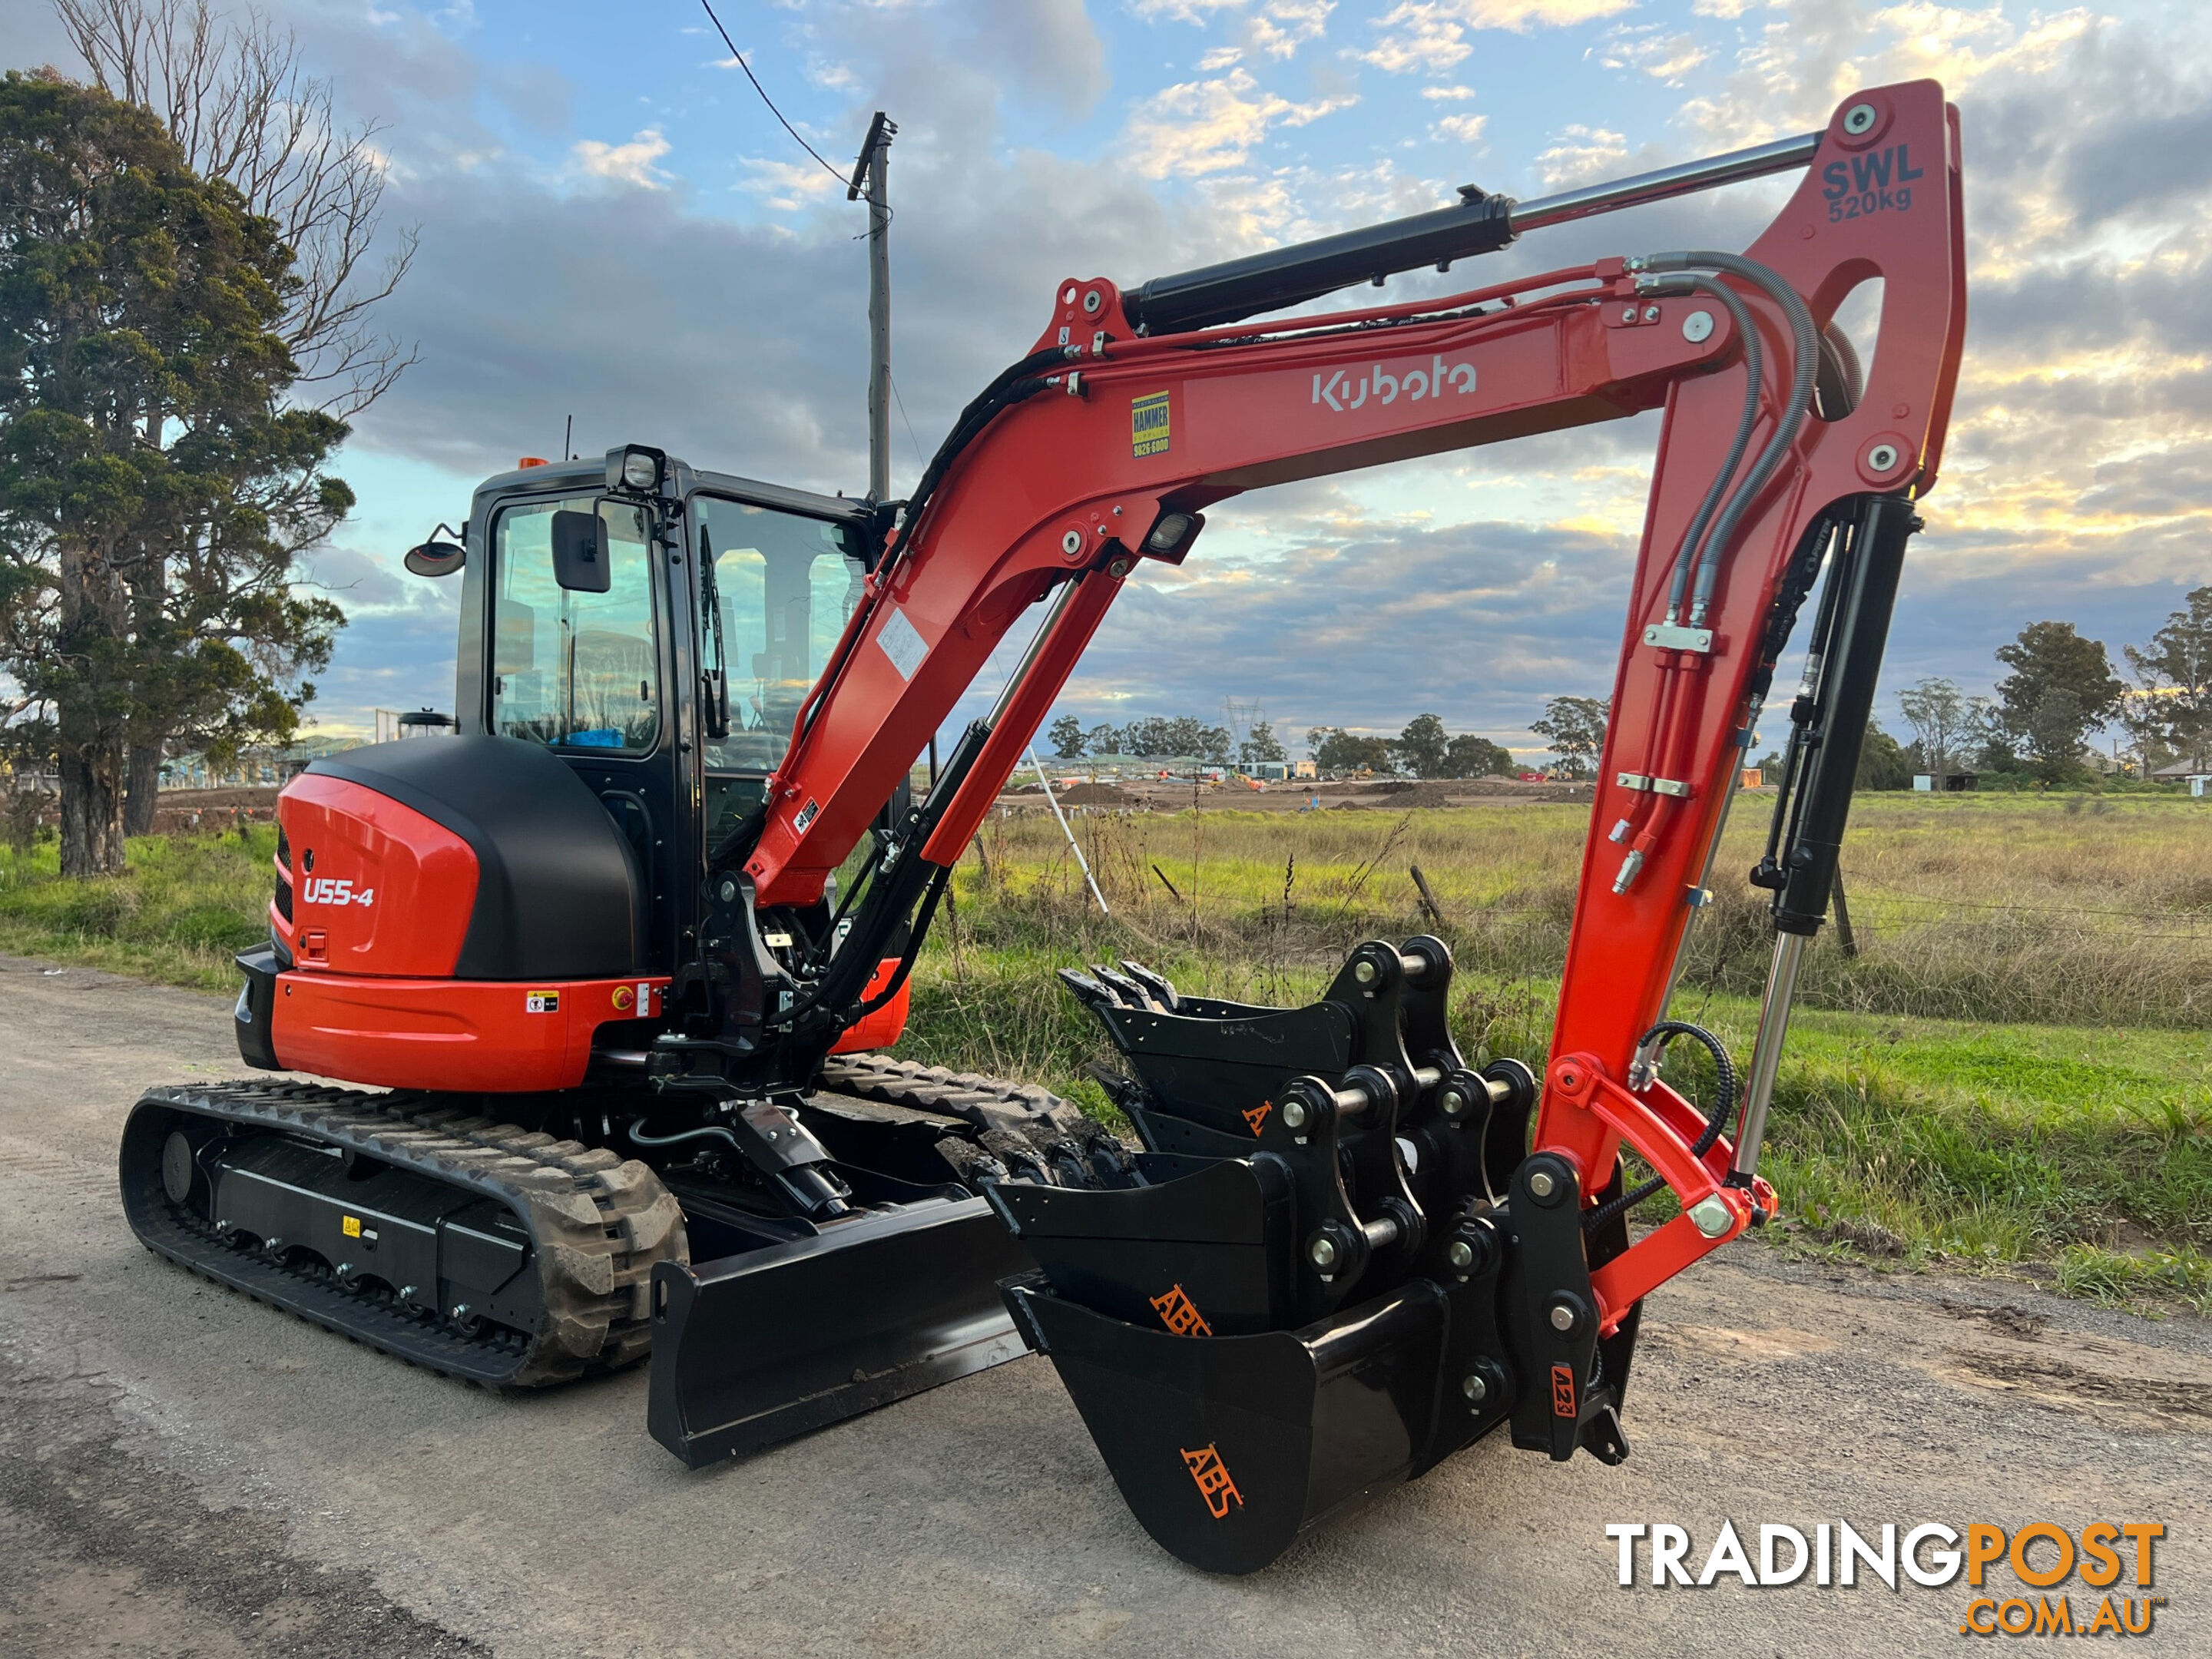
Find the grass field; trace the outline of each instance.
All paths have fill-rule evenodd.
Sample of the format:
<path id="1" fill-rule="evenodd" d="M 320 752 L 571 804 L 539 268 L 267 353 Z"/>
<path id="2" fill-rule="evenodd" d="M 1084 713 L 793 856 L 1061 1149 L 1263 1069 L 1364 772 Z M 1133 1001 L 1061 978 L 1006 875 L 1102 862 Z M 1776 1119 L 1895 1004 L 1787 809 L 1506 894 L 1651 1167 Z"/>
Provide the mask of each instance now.
<path id="1" fill-rule="evenodd" d="M 1790 1218 L 1775 1236 L 1788 1248 L 2038 1276 L 2069 1291 L 2154 1310 L 2180 1298 L 2212 1312 L 2212 1049 L 2203 1032 L 2212 997 L 2212 807 L 2166 797 L 1874 797 L 1856 805 L 1844 865 L 1858 952 L 1847 957 L 1827 930 L 1812 950 L 1770 1128 L 1766 1164 Z M 1088 1069 L 1108 1053 L 1094 1023 L 1053 981 L 1053 968 L 1126 956 L 1149 960 L 1188 990 L 1283 1004 L 1310 999 L 1358 939 L 1439 932 L 1460 963 L 1455 1025 L 1463 1048 L 1541 1062 L 1564 951 L 1587 806 L 1514 805 L 1406 812 L 1089 814 L 1074 823 L 1114 915 L 1101 919 L 1049 815 L 993 818 L 969 855 L 915 976 L 915 1015 L 902 1053 L 1048 1084 L 1109 1112 Z M 273 831 L 133 842 L 125 878 L 85 884 L 58 879 L 51 846 L 21 859 L 0 851 L 0 948 L 216 990 L 235 983 L 228 955 L 263 936 Z M 1765 835 L 1759 796 L 1740 801 L 1673 1012 L 1711 1025 L 1740 1056 L 1747 1054 L 1769 940 L 1760 896 L 1741 880 Z M 1443 920 L 1424 915 L 1408 871 L 1420 865 Z"/>

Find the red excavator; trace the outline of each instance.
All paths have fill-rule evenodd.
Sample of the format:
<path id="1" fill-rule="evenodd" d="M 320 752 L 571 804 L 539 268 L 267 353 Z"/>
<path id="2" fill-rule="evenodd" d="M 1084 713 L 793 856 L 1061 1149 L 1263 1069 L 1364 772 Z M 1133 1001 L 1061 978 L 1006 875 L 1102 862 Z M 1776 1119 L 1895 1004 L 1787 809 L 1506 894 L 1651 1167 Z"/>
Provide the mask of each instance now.
<path id="1" fill-rule="evenodd" d="M 651 1354 L 650 1430 L 692 1465 L 751 1450 L 1032 1350 L 1051 1357 L 1130 1505 L 1164 1547 L 1206 1569 L 1253 1571 L 1310 1527 L 1420 1473 L 1494 1428 L 1554 1459 L 1626 1455 L 1620 1414 L 1644 1297 L 1775 1210 L 1759 1155 L 1802 951 L 1822 922 L 1915 504 L 1935 481 L 1966 321 L 1958 125 L 1937 85 L 1923 81 L 1853 94 L 1821 131 L 1526 204 L 1469 187 L 1435 212 L 1141 284 L 1067 279 L 1036 345 L 970 403 L 905 502 L 826 497 L 705 471 L 642 445 L 489 479 L 461 535 L 410 552 L 418 574 L 462 577 L 456 734 L 356 749 L 316 762 L 283 792 L 270 945 L 244 957 L 236 1036 L 251 1065 L 376 1087 L 273 1080 L 153 1090 L 130 1115 L 120 1154 L 125 1206 L 148 1245 L 205 1275 L 424 1367 L 499 1387 L 534 1387 Z M 1141 561 L 1182 562 L 1212 505 L 1245 489 L 1657 410 L 1664 413 L 1547 1069 L 1473 1063 L 1448 1027 L 1451 955 L 1436 938 L 1360 945 L 1316 1004 L 1277 1010 L 1192 997 L 1138 963 L 1064 973 L 1124 1061 L 1113 1085 L 1141 1151 L 1038 1088 L 893 1061 L 911 971 L 956 863 L 1103 616 Z M 1748 1065 L 1667 1007 L 1777 660 L 1817 587 L 1771 830 L 1753 880 L 1773 891 L 1774 964 Z M 1547 225 L 1797 167 L 1804 179 L 1751 248 L 1588 260 L 1432 300 L 1279 314 L 1341 288 L 1492 253 Z M 970 725 L 918 802 L 908 770 L 1003 636 L 1042 613 L 991 713 Z M 1676 1039 L 1711 1051 L 1712 1097 L 1699 1106 L 1658 1075 Z M 1878 281 L 1882 301 L 1866 366 L 1832 320 L 1853 289 Z M 1665 1188 L 1678 1213 L 1638 1236 L 1630 1212 Z"/>

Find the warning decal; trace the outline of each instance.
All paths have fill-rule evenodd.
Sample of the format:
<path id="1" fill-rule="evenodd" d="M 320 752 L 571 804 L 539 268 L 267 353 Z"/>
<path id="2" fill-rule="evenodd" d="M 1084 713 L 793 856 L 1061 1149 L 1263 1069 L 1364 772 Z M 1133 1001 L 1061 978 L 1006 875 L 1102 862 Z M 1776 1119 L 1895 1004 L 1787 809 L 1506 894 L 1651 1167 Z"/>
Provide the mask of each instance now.
<path id="1" fill-rule="evenodd" d="M 533 1014 L 557 1012 L 559 1008 L 559 993 L 556 991 L 537 991 L 527 993 L 526 998 L 526 1012 Z"/>

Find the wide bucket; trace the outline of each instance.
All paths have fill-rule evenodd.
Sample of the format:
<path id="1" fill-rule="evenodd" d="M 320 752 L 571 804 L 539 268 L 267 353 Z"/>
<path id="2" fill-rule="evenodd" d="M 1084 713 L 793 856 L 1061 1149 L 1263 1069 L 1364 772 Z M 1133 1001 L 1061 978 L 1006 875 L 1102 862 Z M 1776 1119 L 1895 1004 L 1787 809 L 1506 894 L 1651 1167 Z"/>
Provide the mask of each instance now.
<path id="1" fill-rule="evenodd" d="M 763 1448 L 1016 1358 L 1025 1351 L 997 1289 L 997 1281 L 1030 1266 L 1026 1255 L 981 1198 L 932 1199 L 835 1224 L 816 1237 L 702 1263 L 659 1262 L 653 1272 L 648 1428 L 655 1439 L 693 1468 Z"/>
<path id="2" fill-rule="evenodd" d="M 1042 1273 L 1010 1279 L 1001 1287 L 1030 1346 L 1050 1356 L 1132 1512 L 1161 1547 L 1200 1569 L 1225 1574 L 1252 1573 L 1276 1559 L 1302 1532 L 1389 1490 L 1425 1466 L 1435 1436 L 1446 1322 L 1446 1297 L 1425 1279 L 1302 1329 L 1234 1336 L 1186 1336 L 1111 1318 L 1055 1295 Z"/>

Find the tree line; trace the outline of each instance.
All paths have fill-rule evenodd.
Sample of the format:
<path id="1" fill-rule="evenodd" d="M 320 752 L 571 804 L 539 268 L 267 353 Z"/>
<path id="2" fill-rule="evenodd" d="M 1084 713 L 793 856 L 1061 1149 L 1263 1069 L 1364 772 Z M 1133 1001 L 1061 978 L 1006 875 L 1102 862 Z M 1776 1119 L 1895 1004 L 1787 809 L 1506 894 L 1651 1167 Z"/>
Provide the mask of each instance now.
<path id="1" fill-rule="evenodd" d="M 1439 714 L 1426 712 L 1413 719 L 1395 738 L 1354 733 L 1339 726 L 1316 726 L 1306 732 L 1306 747 L 1320 772 L 1338 775 L 1364 772 L 1425 778 L 1468 778 L 1514 775 L 1520 768 L 1509 750 L 1474 733 L 1449 733 Z M 1065 762 L 1098 757 L 1191 758 L 1221 766 L 1286 762 L 1288 754 L 1269 721 L 1257 720 L 1240 743 L 1227 728 L 1188 716 L 1143 718 L 1119 726 L 1102 722 L 1086 728 L 1076 716 L 1065 714 L 1051 722 L 1046 732 L 1056 757 Z M 1605 700 L 1565 696 L 1550 700 L 1545 717 L 1531 726 L 1560 758 L 1560 769 L 1573 777 L 1587 776 L 1603 745 L 1610 704 Z"/>
<path id="2" fill-rule="evenodd" d="M 120 870 L 125 834 L 150 829 L 162 758 L 187 748 L 224 760 L 246 745 L 290 742 L 345 618 L 335 603 L 302 588 L 300 562 L 353 508 L 354 494 L 331 467 L 352 419 L 391 386 L 413 355 L 372 329 L 370 314 L 407 271 L 411 234 L 376 258 L 384 170 L 371 128 L 337 120 L 329 86 L 300 70 L 294 41 L 254 12 L 233 27 L 201 0 L 57 0 L 56 11 L 93 76 L 85 85 L 50 69 L 9 72 L 0 82 L 0 746 L 16 768 L 59 775 L 64 872 L 80 876 Z"/>
<path id="3" fill-rule="evenodd" d="M 1970 772 L 2061 786 L 2086 777 L 2089 734 L 2118 727 L 2126 734 L 2142 775 L 2181 761 L 2203 772 L 2212 759 L 2212 586 L 2193 590 L 2142 646 L 2123 646 L 2123 656 L 2136 681 L 2131 687 L 2116 670 L 2102 641 L 2083 638 L 2073 623 L 2033 622 L 1994 654 L 2008 672 L 1985 695 L 1971 695 L 1949 678 L 1926 677 L 1899 692 L 1899 705 L 1914 740 L 1903 747 L 1877 731 L 1869 733 L 1875 772 L 1902 774 L 1899 782 L 1869 786 L 1909 787 L 1911 773 L 1942 775 Z"/>

